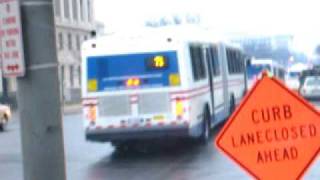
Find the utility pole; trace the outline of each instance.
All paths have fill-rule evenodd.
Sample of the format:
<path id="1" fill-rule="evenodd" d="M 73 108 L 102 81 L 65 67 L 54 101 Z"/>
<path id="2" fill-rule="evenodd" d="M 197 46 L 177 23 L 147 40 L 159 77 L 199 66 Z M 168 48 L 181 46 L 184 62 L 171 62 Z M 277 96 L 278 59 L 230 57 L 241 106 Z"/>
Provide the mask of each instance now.
<path id="1" fill-rule="evenodd" d="M 25 60 L 26 60 L 26 75 L 18 79 L 18 105 L 20 113 L 21 123 L 21 133 L 23 156 L 24 180 L 66 180 L 63 134 L 61 103 L 61 94 L 59 86 L 58 65 L 56 50 L 54 14 L 53 11 L 53 0 L 20 0 L 21 4 L 21 11 L 23 35 Z"/>

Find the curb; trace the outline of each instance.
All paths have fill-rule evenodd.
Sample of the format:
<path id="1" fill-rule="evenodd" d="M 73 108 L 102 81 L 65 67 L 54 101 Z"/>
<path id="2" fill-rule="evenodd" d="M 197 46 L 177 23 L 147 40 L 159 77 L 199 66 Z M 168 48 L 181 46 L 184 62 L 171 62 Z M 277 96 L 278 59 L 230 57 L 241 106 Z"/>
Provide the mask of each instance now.
<path id="1" fill-rule="evenodd" d="M 65 114 L 80 113 L 81 113 L 82 109 L 82 105 L 80 104 L 74 104 L 68 105 L 64 104 L 62 108 L 63 109 L 63 113 Z"/>

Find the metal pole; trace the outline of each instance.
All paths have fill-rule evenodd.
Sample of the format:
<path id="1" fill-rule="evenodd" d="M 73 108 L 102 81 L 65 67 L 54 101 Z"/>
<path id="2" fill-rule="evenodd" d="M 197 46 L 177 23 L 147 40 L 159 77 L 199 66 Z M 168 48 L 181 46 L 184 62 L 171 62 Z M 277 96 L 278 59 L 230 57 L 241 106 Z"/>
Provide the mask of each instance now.
<path id="1" fill-rule="evenodd" d="M 9 103 L 7 102 L 8 100 L 8 93 L 7 82 L 6 78 L 3 77 L 2 66 L 2 62 L 3 60 L 1 55 L 0 57 L 0 63 L 1 71 L 0 75 L 1 77 L 2 93 L 2 97 L 0 99 L 1 103 Z M 0 43 L 0 49 L 0 53 L 2 53 L 2 43 Z M 3 37 L 0 36 L 0 42 L 3 40 L 1 38 Z"/>
<path id="2" fill-rule="evenodd" d="M 24 176 L 24 180 L 66 180 L 63 134 L 61 104 L 61 95 L 59 86 L 58 71 L 58 65 L 55 40 L 55 27 L 53 9 L 53 0 L 21 0 L 21 11 L 25 58 L 26 62 L 26 76 L 22 78 L 18 78 L 18 105 L 20 113 L 21 123 L 21 131 L 23 158 Z"/>

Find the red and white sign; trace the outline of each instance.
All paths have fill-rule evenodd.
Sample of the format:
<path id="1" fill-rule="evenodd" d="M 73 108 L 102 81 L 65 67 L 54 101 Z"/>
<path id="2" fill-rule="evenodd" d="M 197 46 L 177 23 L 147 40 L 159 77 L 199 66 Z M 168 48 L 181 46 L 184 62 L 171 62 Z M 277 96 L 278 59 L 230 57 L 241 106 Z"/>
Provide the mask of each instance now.
<path id="1" fill-rule="evenodd" d="M 279 81 L 274 78 L 269 78 L 266 72 L 245 98 L 239 107 L 230 118 L 219 134 L 216 140 L 217 147 L 256 179 L 273 180 L 285 180 L 302 179 L 302 177 L 313 161 L 317 158 L 320 151 L 320 113 L 311 105 L 297 94 L 289 89 Z"/>
<path id="2" fill-rule="evenodd" d="M 20 11 L 20 7 L 19 0 L 0 0 L 0 57 L 2 68 L 2 72 L 4 77 L 20 77 L 25 75 L 25 67 L 23 47 L 22 33 Z"/>

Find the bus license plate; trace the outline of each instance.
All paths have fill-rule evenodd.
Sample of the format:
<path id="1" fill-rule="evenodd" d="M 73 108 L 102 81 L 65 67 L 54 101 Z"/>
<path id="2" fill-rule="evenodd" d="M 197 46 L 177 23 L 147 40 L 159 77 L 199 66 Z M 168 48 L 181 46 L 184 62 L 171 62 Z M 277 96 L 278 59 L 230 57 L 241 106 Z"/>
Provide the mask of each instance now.
<path id="1" fill-rule="evenodd" d="M 141 122 L 141 119 L 139 118 L 131 118 L 133 119 L 129 119 L 129 124 L 133 125 L 138 124 L 142 123 Z"/>
<path id="2" fill-rule="evenodd" d="M 156 121 L 163 121 L 164 120 L 164 116 L 162 115 L 156 115 L 158 116 L 154 116 L 153 119 Z"/>

